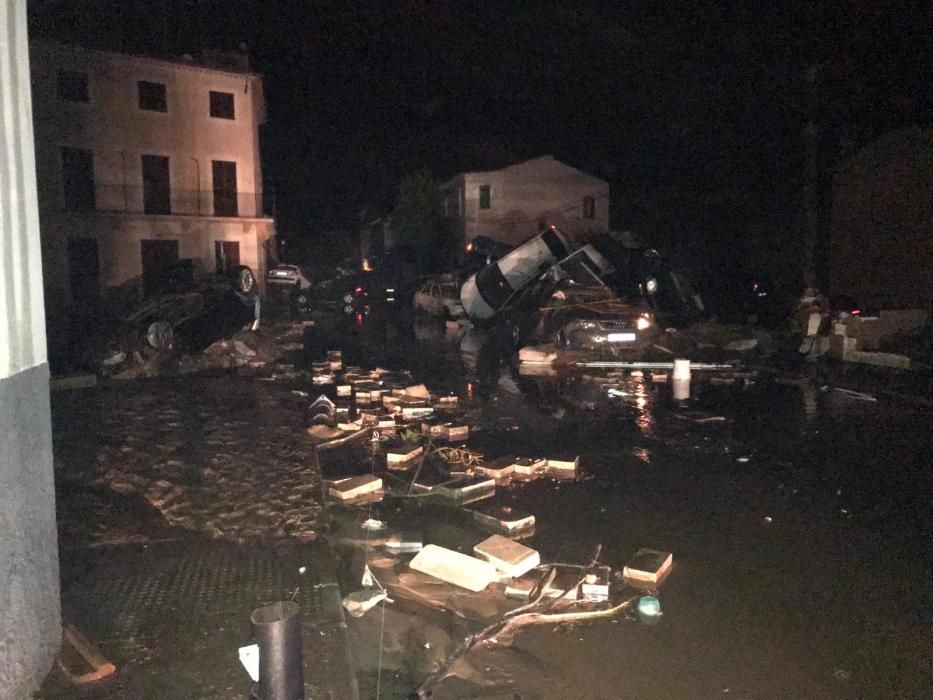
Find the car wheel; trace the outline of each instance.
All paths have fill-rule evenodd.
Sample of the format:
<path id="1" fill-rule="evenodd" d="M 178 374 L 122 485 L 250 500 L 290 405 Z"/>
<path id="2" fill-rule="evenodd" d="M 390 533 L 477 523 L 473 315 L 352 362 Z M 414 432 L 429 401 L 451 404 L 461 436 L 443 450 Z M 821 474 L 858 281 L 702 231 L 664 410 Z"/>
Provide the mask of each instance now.
<path id="1" fill-rule="evenodd" d="M 256 290 L 256 282 L 255 277 L 251 269 L 247 266 L 237 266 L 232 272 L 234 286 L 237 291 L 242 294 L 249 294 Z"/>
<path id="2" fill-rule="evenodd" d="M 155 349 L 166 349 L 171 347 L 174 343 L 175 338 L 174 333 L 174 329 L 170 323 L 166 321 L 155 321 L 149 325 L 146 334 L 146 338 L 149 345 Z"/>

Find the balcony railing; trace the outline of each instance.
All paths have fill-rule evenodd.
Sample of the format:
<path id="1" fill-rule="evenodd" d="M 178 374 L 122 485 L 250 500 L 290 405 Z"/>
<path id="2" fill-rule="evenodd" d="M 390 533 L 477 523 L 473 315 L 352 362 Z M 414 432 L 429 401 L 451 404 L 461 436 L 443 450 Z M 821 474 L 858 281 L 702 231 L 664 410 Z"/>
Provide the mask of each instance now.
<path id="1" fill-rule="evenodd" d="M 196 190 L 180 190 L 157 186 L 138 186 L 101 184 L 94 187 L 94 202 L 83 202 L 84 206 L 69 206 L 71 210 L 193 216 L 238 217 L 255 218 L 272 216 L 272 198 L 263 194 L 232 191 Z"/>

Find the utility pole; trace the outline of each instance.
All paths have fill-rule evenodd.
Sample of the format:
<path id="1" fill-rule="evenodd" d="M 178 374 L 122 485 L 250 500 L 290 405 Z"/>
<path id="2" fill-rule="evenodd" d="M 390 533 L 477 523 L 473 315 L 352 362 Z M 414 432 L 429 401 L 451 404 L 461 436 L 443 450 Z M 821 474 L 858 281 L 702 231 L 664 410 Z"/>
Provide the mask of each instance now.
<path id="1" fill-rule="evenodd" d="M 803 131 L 804 141 L 804 181 L 803 186 L 804 241 L 804 282 L 806 286 L 815 286 L 817 281 L 817 250 L 819 235 L 819 129 L 817 124 L 818 116 L 818 66 L 814 64 L 808 67 L 805 72 L 807 98 L 806 103 L 806 120 Z"/>

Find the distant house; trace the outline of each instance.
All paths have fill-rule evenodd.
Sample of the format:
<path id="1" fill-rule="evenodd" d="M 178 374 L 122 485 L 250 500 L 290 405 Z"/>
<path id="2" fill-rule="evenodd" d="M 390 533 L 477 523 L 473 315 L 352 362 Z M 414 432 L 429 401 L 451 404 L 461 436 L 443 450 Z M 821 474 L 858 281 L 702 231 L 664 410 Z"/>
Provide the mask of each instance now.
<path id="1" fill-rule="evenodd" d="M 834 175 L 832 210 L 830 227 L 831 271 L 831 293 L 855 297 L 861 304 L 887 308 L 923 308 L 933 304 L 933 129 L 910 128 L 892 132 L 863 148 L 840 165 Z"/>
<path id="2" fill-rule="evenodd" d="M 607 182 L 561 162 L 547 155 L 491 171 L 476 171 L 459 173 L 442 185 L 445 215 L 467 242 L 479 235 L 515 245 L 535 235 L 548 226 L 555 225 L 572 238 L 580 238 L 592 232 L 605 232 L 609 226 L 609 186 Z"/>
<path id="3" fill-rule="evenodd" d="M 72 307 L 91 305 L 99 295 L 135 298 L 158 291 L 168 272 L 180 259 L 189 259 L 196 274 L 214 274 L 239 264 L 249 265 L 262 282 L 275 229 L 263 199 L 258 130 L 265 118 L 262 76 L 250 71 L 244 55 L 236 54 L 219 63 L 217 55 L 204 63 L 190 57 L 169 61 L 94 50 L 38 40 L 30 45 L 37 178 L 47 306 L 52 317 Z"/>

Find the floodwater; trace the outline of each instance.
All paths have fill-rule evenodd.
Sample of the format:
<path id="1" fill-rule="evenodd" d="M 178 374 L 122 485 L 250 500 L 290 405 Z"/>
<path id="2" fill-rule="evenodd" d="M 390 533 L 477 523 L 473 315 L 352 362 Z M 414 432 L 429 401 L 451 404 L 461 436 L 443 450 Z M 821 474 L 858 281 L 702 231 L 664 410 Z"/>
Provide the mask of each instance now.
<path id="1" fill-rule="evenodd" d="M 756 381 L 719 386 L 695 377 L 688 402 L 674 402 L 670 386 L 642 377 L 578 372 L 568 376 L 521 376 L 511 364 L 507 345 L 476 328 L 465 332 L 434 323 L 398 324 L 372 317 L 332 324 L 319 317 L 294 361 L 304 364 L 342 348 L 345 363 L 408 369 L 433 389 L 459 393 L 472 418 L 470 447 L 488 455 L 580 455 L 582 477 L 574 482 L 541 480 L 510 487 L 502 497 L 537 517 L 535 535 L 525 543 L 540 550 L 543 560 L 587 562 L 601 544 L 601 562 L 618 569 L 641 547 L 672 551 L 676 567 L 659 592 L 664 615 L 654 627 L 626 618 L 568 626 L 539 626 L 520 633 L 511 648 L 476 649 L 458 666 L 467 678 L 449 677 L 432 689 L 435 698 L 777 698 L 932 697 L 933 648 L 933 468 L 930 414 L 886 400 L 865 403 L 818 391 L 812 383 L 782 384 L 761 375 Z M 58 400 L 59 448 L 93 424 L 97 442 L 85 453 L 63 457 L 66 484 L 75 484 L 92 459 L 99 486 L 142 496 L 162 514 L 165 524 L 244 541 L 258 537 L 312 539 L 320 513 L 310 504 L 320 487 L 304 448 L 303 403 L 291 390 L 315 391 L 306 384 L 221 377 L 132 383 L 120 392 L 106 389 L 107 413 L 74 399 Z M 383 697 L 402 697 L 419 683 L 414 669 L 402 670 L 382 682 Z M 178 430 L 207 437 L 202 453 L 192 454 Z M 90 533 L 89 539 L 134 541 L 131 533 Z M 725 419 L 705 424 L 689 420 L 691 409 Z M 367 698 L 370 678 L 360 678 Z"/>
<path id="2" fill-rule="evenodd" d="M 489 455 L 580 455 L 583 478 L 575 482 L 536 481 L 511 488 L 505 498 L 537 517 L 536 534 L 527 544 L 541 550 L 543 560 L 587 562 L 600 544 L 602 562 L 619 569 L 641 546 L 674 553 L 675 568 L 659 593 L 664 615 L 654 627 L 624 619 L 563 627 L 542 626 L 520 634 L 511 650 L 479 650 L 468 655 L 469 681 L 450 677 L 434 689 L 434 698 L 764 698 L 933 697 L 933 544 L 933 468 L 930 414 L 885 400 L 865 402 L 819 391 L 813 383 L 781 384 L 765 376 L 753 381 L 719 386 L 696 377 L 689 402 L 674 402 L 670 387 L 645 377 L 523 377 L 510 365 L 508 353 L 483 331 L 462 332 L 422 322 L 414 351 L 398 328 L 378 325 L 358 330 L 360 361 L 404 364 L 433 387 L 443 386 L 473 399 L 481 408 L 482 430 L 474 434 L 469 445 Z M 726 420 L 699 424 L 683 417 L 697 410 Z M 322 345 L 333 342 L 318 333 L 309 339 Z M 610 397 L 609 385 L 624 395 Z"/>

